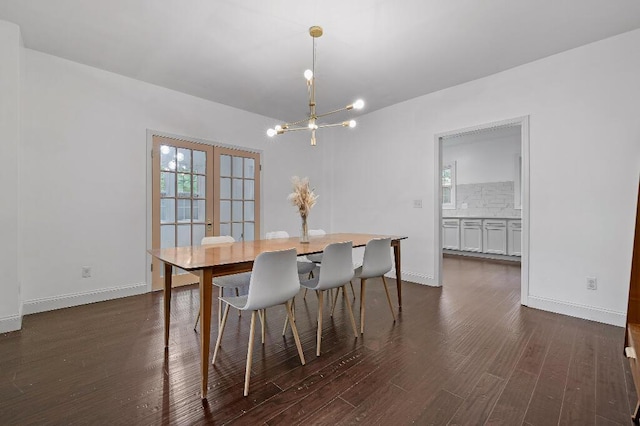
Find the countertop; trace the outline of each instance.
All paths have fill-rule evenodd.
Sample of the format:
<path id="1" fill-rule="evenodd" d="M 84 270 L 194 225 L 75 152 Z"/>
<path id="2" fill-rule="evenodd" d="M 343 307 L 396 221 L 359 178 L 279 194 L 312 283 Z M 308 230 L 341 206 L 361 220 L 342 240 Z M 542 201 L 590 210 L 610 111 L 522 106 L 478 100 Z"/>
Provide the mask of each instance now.
<path id="1" fill-rule="evenodd" d="M 520 217 L 506 217 L 480 216 L 443 216 L 442 219 L 486 219 L 507 220 L 522 220 L 522 218 Z"/>

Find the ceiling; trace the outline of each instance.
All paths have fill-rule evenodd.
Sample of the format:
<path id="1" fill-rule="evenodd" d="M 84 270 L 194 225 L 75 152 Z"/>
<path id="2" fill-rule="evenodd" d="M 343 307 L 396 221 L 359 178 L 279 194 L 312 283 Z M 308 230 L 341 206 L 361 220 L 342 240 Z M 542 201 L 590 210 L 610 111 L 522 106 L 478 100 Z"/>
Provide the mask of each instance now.
<path id="1" fill-rule="evenodd" d="M 640 0 L 330 0 L 318 1 L 294 0 L 123 0 L 96 1 L 76 0 L 0 0 L 0 19 L 19 24 L 26 47 L 283 121 L 293 121 L 304 116 L 307 109 L 307 95 L 303 71 L 312 65 L 312 41 L 307 29 L 315 24 L 324 27 L 324 35 L 317 40 L 317 108 L 319 113 L 341 107 L 361 97 L 366 101 L 364 112 L 369 112 L 422 95 L 479 78 L 607 37 L 640 28 Z"/>

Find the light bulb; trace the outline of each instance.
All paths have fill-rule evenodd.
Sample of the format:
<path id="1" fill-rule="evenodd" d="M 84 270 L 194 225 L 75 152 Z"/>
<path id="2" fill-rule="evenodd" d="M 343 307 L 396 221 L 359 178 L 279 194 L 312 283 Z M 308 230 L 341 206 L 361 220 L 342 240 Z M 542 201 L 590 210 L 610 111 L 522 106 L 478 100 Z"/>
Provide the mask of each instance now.
<path id="1" fill-rule="evenodd" d="M 362 109 L 364 106 L 364 101 L 362 99 L 358 99 L 355 103 L 354 101 L 353 108 L 356 109 Z"/>
<path id="2" fill-rule="evenodd" d="M 313 74 L 312 70 L 308 69 L 304 72 L 304 77 L 309 81 L 313 78 Z"/>
<path id="3" fill-rule="evenodd" d="M 349 127 L 352 128 L 356 127 L 356 123 L 357 124 L 355 120 L 350 120 L 348 124 Z"/>
<path id="4" fill-rule="evenodd" d="M 161 147 L 161 153 L 165 155 L 169 154 L 170 150 L 169 146 L 163 145 Z"/>
<path id="5" fill-rule="evenodd" d="M 267 135 L 270 137 L 272 137 L 276 135 L 277 131 L 275 129 L 271 128 L 270 127 L 267 131 Z"/>
<path id="6" fill-rule="evenodd" d="M 276 132 L 278 132 L 282 130 L 282 126 L 278 125 L 276 125 L 274 129 L 275 129 Z"/>
<path id="7" fill-rule="evenodd" d="M 184 154 L 180 152 L 179 152 L 176 157 L 179 162 L 182 162 L 184 159 Z"/>

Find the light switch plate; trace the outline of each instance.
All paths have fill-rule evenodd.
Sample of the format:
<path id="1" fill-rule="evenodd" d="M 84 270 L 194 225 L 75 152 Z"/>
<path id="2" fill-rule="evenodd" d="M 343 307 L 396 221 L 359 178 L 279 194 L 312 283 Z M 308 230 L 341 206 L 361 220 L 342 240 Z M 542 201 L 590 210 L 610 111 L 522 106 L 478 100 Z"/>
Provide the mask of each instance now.
<path id="1" fill-rule="evenodd" d="M 422 200 L 420 199 L 413 201 L 413 207 L 416 208 L 422 208 Z"/>

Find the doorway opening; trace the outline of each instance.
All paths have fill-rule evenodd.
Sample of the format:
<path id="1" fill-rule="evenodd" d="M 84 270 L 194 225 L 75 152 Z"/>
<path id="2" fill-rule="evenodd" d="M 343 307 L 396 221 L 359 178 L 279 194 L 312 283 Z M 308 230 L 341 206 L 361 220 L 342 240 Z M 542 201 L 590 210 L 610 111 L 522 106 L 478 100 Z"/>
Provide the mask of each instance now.
<path id="1" fill-rule="evenodd" d="M 435 278 L 439 286 L 443 284 L 443 258 L 451 256 L 456 259 L 491 259 L 516 264 L 520 261 L 520 298 L 522 306 L 528 304 L 529 172 L 529 117 L 522 117 L 458 130 L 435 135 L 435 166 L 436 222 L 435 237 L 436 269 Z"/>

